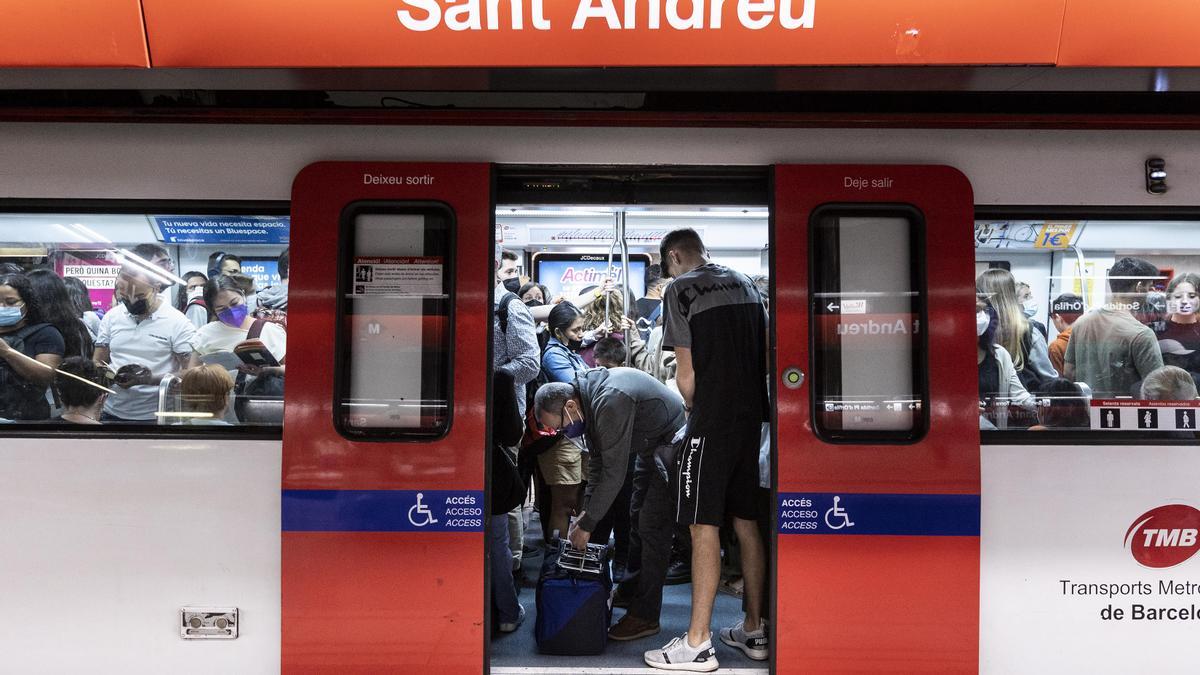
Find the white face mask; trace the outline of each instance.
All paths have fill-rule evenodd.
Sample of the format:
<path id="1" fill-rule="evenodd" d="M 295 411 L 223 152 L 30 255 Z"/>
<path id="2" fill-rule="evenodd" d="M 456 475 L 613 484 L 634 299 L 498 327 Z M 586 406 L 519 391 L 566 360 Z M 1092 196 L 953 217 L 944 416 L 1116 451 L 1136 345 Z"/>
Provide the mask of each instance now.
<path id="1" fill-rule="evenodd" d="M 1026 317 L 1032 318 L 1037 313 L 1038 309 L 1038 304 L 1033 301 L 1026 301 L 1022 303 L 1023 312 Z"/>
<path id="2" fill-rule="evenodd" d="M 203 287 L 196 287 L 187 291 L 187 300 L 193 300 L 198 299 L 203 297 Z"/>
<path id="3" fill-rule="evenodd" d="M 976 328 L 977 332 L 977 337 L 982 336 L 990 324 L 990 317 L 987 312 L 981 311 L 977 313 L 977 324 Z"/>

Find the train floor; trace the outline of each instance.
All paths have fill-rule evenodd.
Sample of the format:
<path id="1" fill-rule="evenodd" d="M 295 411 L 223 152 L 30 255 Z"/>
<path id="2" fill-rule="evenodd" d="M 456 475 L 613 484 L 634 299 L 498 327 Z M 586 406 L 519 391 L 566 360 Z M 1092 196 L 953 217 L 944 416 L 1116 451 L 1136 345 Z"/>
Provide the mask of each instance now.
<path id="1" fill-rule="evenodd" d="M 519 591 L 519 599 L 526 612 L 525 622 L 512 634 L 495 634 L 490 643 L 490 671 L 492 675 L 532 675 L 569 673 L 573 675 L 622 675 L 638 673 L 663 673 L 645 666 L 642 654 L 646 651 L 662 646 L 672 638 L 685 633 L 689 620 L 691 584 L 669 585 L 665 587 L 659 635 L 626 642 L 609 640 L 601 655 L 573 657 L 545 655 L 538 653 L 534 637 L 536 584 L 543 558 L 541 551 L 541 530 L 536 511 L 526 509 L 526 550 L 535 549 L 535 553 L 525 555 L 522 563 L 524 580 Z M 741 619 L 741 599 L 720 592 L 716 599 L 713 618 L 714 644 L 721 667 L 717 672 L 730 675 L 768 675 L 767 663 L 753 661 L 737 650 L 721 643 L 716 636 L 716 631 Z M 622 616 L 624 610 L 616 609 L 612 613 L 614 622 Z"/>

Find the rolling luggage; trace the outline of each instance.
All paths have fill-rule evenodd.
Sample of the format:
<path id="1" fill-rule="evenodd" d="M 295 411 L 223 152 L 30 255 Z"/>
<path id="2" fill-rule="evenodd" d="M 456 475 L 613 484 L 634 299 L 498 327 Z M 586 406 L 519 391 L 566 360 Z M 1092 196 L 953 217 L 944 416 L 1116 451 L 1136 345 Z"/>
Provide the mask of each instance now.
<path id="1" fill-rule="evenodd" d="M 589 543 L 586 551 L 574 551 L 567 540 L 561 540 L 557 551 L 551 551 L 546 555 L 536 589 L 537 615 L 535 625 L 535 637 L 539 652 L 546 654 L 574 656 L 600 654 L 604 648 L 611 616 L 610 595 L 612 584 L 607 563 L 607 546 Z"/>

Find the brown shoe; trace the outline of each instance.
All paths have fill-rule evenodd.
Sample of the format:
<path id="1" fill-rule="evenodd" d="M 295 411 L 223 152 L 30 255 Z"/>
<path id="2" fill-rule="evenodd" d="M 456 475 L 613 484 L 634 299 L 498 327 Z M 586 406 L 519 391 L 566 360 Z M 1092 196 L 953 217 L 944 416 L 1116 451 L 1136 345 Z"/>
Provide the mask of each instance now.
<path id="1" fill-rule="evenodd" d="M 659 623 L 642 619 L 626 613 L 617 623 L 610 627 L 608 634 L 609 639 L 620 641 L 628 641 L 656 635 L 660 632 Z"/>

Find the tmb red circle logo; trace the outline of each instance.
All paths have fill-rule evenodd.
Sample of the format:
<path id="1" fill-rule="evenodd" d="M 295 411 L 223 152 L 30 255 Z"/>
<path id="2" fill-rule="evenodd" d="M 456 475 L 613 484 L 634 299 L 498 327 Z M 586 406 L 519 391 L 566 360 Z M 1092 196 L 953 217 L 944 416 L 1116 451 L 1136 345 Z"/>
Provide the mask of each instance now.
<path id="1" fill-rule="evenodd" d="M 1200 548 L 1200 510 L 1184 504 L 1172 504 L 1158 507 L 1147 512 L 1137 518 L 1127 531 L 1124 544 L 1130 549 L 1135 560 L 1146 567 L 1165 568 L 1177 565 L 1191 558 Z"/>

